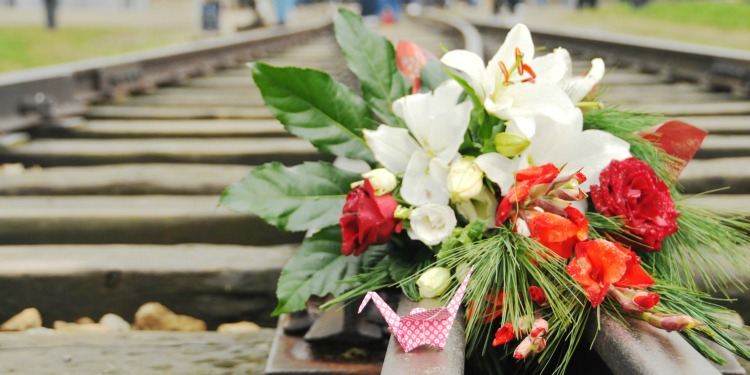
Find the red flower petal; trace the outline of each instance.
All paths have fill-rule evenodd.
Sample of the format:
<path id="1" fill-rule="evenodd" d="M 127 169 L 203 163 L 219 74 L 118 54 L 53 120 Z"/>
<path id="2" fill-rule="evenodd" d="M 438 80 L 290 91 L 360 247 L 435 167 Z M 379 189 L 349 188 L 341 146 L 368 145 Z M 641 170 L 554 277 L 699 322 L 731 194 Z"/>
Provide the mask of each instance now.
<path id="1" fill-rule="evenodd" d="M 509 342 L 515 338 L 513 330 L 513 326 L 511 322 L 506 323 L 497 330 L 494 339 L 492 343 L 493 346 L 497 346 L 505 344 Z"/>

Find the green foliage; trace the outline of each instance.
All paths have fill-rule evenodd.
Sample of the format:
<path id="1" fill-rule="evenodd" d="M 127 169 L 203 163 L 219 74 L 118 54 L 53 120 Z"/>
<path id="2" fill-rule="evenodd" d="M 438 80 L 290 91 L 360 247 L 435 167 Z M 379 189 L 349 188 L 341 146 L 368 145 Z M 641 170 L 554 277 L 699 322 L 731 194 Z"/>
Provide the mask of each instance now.
<path id="1" fill-rule="evenodd" d="M 750 239 L 746 235 L 750 230 L 750 222 L 741 216 L 734 217 L 729 213 L 691 206 L 689 199 L 675 201 L 680 215 L 677 220 L 679 231 L 666 238 L 660 251 L 647 253 L 643 255 L 644 264 L 651 268 L 651 272 L 673 284 L 696 289 L 695 278 L 699 277 L 711 291 L 724 293 L 729 285 L 745 288 L 734 275 L 750 273 Z"/>
<path id="2" fill-rule="evenodd" d="M 317 70 L 292 67 L 276 67 L 263 63 L 253 63 L 249 65 L 256 83 L 266 104 L 274 115 L 290 133 L 309 141 L 322 152 L 366 161 L 374 164 L 374 156 L 366 144 L 362 134 L 362 129 L 372 129 L 375 125 L 369 120 L 370 112 L 365 102 L 344 85 L 334 80 L 326 73 Z"/>
<path id="3" fill-rule="evenodd" d="M 397 99 L 411 93 L 411 89 L 408 79 L 401 74 L 396 64 L 394 47 L 388 39 L 369 30 L 364 25 L 361 17 L 346 9 L 340 9 L 334 20 L 335 36 L 350 69 L 357 77 L 361 83 L 363 96 L 374 113 L 385 123 L 392 126 L 397 126 L 401 125 L 401 120 L 391 112 L 391 105 Z M 330 96 L 325 98 L 327 100 L 331 100 Z"/>
<path id="4" fill-rule="evenodd" d="M 451 78 L 445 71 L 441 63 L 436 60 L 428 60 L 423 67 L 420 74 L 421 78 L 421 87 L 420 91 L 432 91 L 442 83 Z"/>
<path id="5" fill-rule="evenodd" d="M 243 212 L 253 212 L 274 226 L 287 231 L 301 231 L 329 226 L 338 223 L 345 200 L 347 192 L 351 190 L 350 184 L 360 179 L 359 175 L 343 171 L 326 162 L 308 162 L 294 167 L 288 168 L 277 162 L 272 162 L 253 169 L 244 179 L 228 187 L 222 195 L 220 205 L 234 211 Z"/>
<path id="6" fill-rule="evenodd" d="M 612 108 L 596 109 L 588 111 L 584 114 L 584 129 L 596 129 L 606 131 L 630 143 L 630 151 L 633 156 L 648 163 L 653 169 L 657 176 L 674 190 L 674 182 L 670 175 L 674 169 L 681 161 L 665 152 L 653 143 L 641 137 L 639 133 L 648 132 L 650 128 L 664 122 L 664 118 L 658 115 L 624 111 Z"/>
<path id="7" fill-rule="evenodd" d="M 499 227 L 494 236 L 462 246 L 441 251 L 437 265 L 451 269 L 463 264 L 475 267 L 464 301 L 472 301 L 474 313 L 468 318 L 466 330 L 467 340 L 467 355 L 472 356 L 481 356 L 489 362 L 479 367 L 495 368 L 501 364 L 492 362 L 512 353 L 513 345 L 506 345 L 504 354 L 499 355 L 490 347 L 497 325 L 484 323 L 484 316 L 496 313 L 494 302 L 489 304 L 486 297 L 491 296 L 490 301 L 502 290 L 504 294 L 500 323 L 509 322 L 531 321 L 539 308 L 531 301 L 528 291 L 529 286 L 536 285 L 544 290 L 550 303 L 544 310 L 551 327 L 547 342 L 548 347 L 566 347 L 561 358 L 553 358 L 553 350 L 543 352 L 537 361 L 526 361 L 535 368 L 530 371 L 540 371 L 557 359 L 557 372 L 563 372 L 582 334 L 583 319 L 590 308 L 575 284 L 565 270 L 566 261 L 558 258 L 550 250 L 531 239 L 522 236 L 505 227 Z"/>
<path id="8" fill-rule="evenodd" d="M 282 271 L 277 288 L 277 295 L 279 303 L 273 314 L 278 315 L 284 313 L 288 313 L 304 309 L 306 301 L 313 295 L 322 296 L 329 294 L 339 295 L 354 286 L 341 282 L 358 275 L 368 268 L 373 267 L 381 262 L 386 253 L 386 246 L 372 246 L 360 256 L 344 256 L 341 252 L 341 229 L 337 226 L 332 226 L 324 229 L 305 240 Z"/>
<path id="9" fill-rule="evenodd" d="M 706 357 L 720 364 L 725 363 L 724 359 L 698 339 L 698 335 L 708 338 L 737 355 L 750 361 L 750 351 L 731 334 L 748 339 L 748 334 L 743 328 L 742 324 L 732 317 L 735 313 L 715 303 L 723 300 L 713 298 L 706 294 L 692 289 L 672 284 L 666 280 L 658 280 L 651 290 L 658 293 L 662 298 L 661 302 L 654 308 L 654 312 L 665 313 L 674 313 L 685 314 L 707 325 L 682 332 L 684 338 Z"/>

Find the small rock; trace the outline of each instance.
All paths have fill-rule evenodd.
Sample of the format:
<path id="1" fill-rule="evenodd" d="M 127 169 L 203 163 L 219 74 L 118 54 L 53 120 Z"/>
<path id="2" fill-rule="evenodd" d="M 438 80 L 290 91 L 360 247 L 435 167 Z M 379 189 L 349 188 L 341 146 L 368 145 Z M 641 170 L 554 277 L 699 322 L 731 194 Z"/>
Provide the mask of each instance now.
<path id="1" fill-rule="evenodd" d="M 103 325 L 107 327 L 114 332 L 127 332 L 131 330 L 130 324 L 118 315 L 109 313 L 110 314 L 106 314 L 100 319 L 99 324 Z"/>
<path id="2" fill-rule="evenodd" d="M 86 323 L 80 324 L 61 321 L 55 321 L 53 325 L 54 330 L 58 332 L 67 333 L 104 333 L 111 332 L 110 328 L 106 326 L 96 323 Z"/>
<path id="3" fill-rule="evenodd" d="M 206 331 L 206 324 L 201 320 L 189 316 L 176 314 L 161 304 L 154 302 L 149 302 L 140 307 L 136 313 L 134 327 L 139 330 L 181 331 L 195 332 Z"/>
<path id="4" fill-rule="evenodd" d="M 95 322 L 92 318 L 88 317 L 81 317 L 74 322 L 77 324 L 88 324 L 95 323 Z"/>
<path id="5" fill-rule="evenodd" d="M 222 333 L 248 333 L 255 332 L 261 329 L 256 323 L 245 321 L 241 321 L 243 322 L 221 324 L 217 329 L 217 332 Z"/>
<path id="6" fill-rule="evenodd" d="M 42 326 L 42 318 L 40 312 L 35 308 L 27 308 L 11 318 L 0 326 L 0 331 L 24 331 L 33 328 L 37 328 Z"/>

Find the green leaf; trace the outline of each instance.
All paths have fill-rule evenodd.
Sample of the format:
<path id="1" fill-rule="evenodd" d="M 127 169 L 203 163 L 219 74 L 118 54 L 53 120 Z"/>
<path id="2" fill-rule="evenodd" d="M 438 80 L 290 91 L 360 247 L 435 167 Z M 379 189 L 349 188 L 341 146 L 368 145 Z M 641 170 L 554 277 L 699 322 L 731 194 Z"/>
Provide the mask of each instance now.
<path id="1" fill-rule="evenodd" d="M 277 289 L 277 296 L 280 302 L 272 314 L 276 315 L 292 312 L 304 309 L 306 301 L 313 295 L 322 296 L 329 294 L 338 295 L 355 286 L 351 284 L 342 283 L 341 280 L 349 279 L 378 264 L 386 254 L 387 246 L 372 246 L 359 256 L 345 256 L 341 254 L 341 229 L 337 226 L 326 228 L 306 239 L 294 254 L 281 273 Z"/>
<path id="2" fill-rule="evenodd" d="M 373 129 L 376 125 L 370 120 L 370 112 L 365 102 L 347 87 L 331 78 L 328 74 L 317 70 L 292 67 L 276 67 L 262 63 L 251 63 L 250 67 L 255 81 L 260 90 L 264 100 L 274 116 L 281 122 L 290 133 L 309 141 L 322 152 L 366 161 L 374 164 L 374 158 L 362 135 L 362 129 Z"/>
<path id="3" fill-rule="evenodd" d="M 292 231 L 302 231 L 314 228 L 320 228 L 337 224 L 351 183 L 361 179 L 360 175 L 343 171 L 326 162 L 308 162 L 294 167 L 288 168 L 277 162 L 272 162 L 253 169 L 245 178 L 227 188 L 221 197 L 220 205 L 234 211 L 255 213 L 271 224 L 283 230 Z"/>
<path id="4" fill-rule="evenodd" d="M 421 90 L 425 89 L 429 91 L 433 91 L 436 87 L 450 78 L 443 68 L 442 64 L 437 60 L 428 60 L 423 67 L 420 74 L 421 78 Z"/>
<path id="5" fill-rule="evenodd" d="M 406 95 L 410 94 L 410 84 L 407 78 L 401 74 L 397 67 L 394 47 L 388 39 L 367 29 L 359 16 L 346 9 L 340 9 L 334 20 L 335 36 L 350 69 L 357 77 L 361 83 L 363 96 L 374 113 L 384 122 L 393 126 L 401 125 L 401 121 L 391 112 L 391 105 L 397 99 Z"/>

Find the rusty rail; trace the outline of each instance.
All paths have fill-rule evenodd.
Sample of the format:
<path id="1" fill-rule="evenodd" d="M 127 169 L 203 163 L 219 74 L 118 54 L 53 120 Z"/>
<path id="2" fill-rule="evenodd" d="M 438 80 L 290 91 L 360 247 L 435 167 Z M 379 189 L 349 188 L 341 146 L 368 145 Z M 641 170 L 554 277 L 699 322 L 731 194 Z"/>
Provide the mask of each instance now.
<path id="1" fill-rule="evenodd" d="M 323 32 L 329 32 L 332 24 L 332 16 L 324 16 L 301 25 L 253 30 L 229 36 L 160 48 L 112 57 L 100 58 L 33 69 L 0 75 L 0 134 L 24 130 L 53 121 L 58 118 L 84 114 L 89 103 L 131 93 L 145 92 L 160 86 L 180 83 L 191 77 L 207 73 L 220 68 L 235 66 L 242 61 L 251 61 L 271 53 L 287 44 L 301 42 Z"/>

